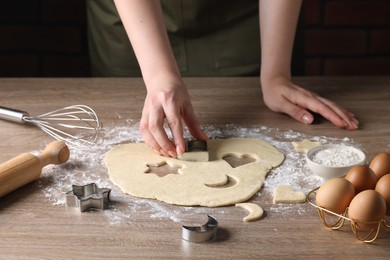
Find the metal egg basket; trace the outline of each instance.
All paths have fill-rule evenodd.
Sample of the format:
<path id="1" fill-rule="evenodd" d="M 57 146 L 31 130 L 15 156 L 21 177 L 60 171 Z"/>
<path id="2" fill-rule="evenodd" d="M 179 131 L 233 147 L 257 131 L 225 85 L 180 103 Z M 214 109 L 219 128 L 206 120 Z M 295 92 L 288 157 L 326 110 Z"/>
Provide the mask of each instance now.
<path id="1" fill-rule="evenodd" d="M 390 225 L 386 224 L 385 218 L 378 221 L 372 222 L 358 221 L 351 219 L 347 217 L 348 211 L 348 206 L 346 209 L 341 215 L 326 209 L 315 204 L 315 199 L 316 193 L 319 187 L 309 192 L 307 196 L 307 200 L 310 204 L 316 208 L 321 219 L 325 226 L 333 230 L 337 230 L 341 228 L 344 224 L 345 220 L 350 221 L 352 230 L 357 239 L 366 243 L 370 243 L 376 240 L 381 229 L 382 225 L 386 228 L 390 228 Z M 373 225 L 373 228 L 369 231 L 361 231 L 357 228 L 359 223 L 362 224 Z M 333 223 L 329 223 L 326 217 L 327 213 L 330 215 L 335 217 L 335 220 L 333 220 Z"/>

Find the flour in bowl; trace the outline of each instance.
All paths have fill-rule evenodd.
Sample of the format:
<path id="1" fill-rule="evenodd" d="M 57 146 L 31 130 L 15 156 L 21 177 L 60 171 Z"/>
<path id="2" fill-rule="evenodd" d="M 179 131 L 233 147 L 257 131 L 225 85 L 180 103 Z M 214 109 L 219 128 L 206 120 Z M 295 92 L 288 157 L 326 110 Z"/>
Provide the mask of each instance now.
<path id="1" fill-rule="evenodd" d="M 313 154 L 310 158 L 313 162 L 329 167 L 344 167 L 353 165 L 361 161 L 362 159 L 360 155 L 355 151 L 346 147 L 339 147 L 335 148 L 329 148 L 321 150 Z"/>

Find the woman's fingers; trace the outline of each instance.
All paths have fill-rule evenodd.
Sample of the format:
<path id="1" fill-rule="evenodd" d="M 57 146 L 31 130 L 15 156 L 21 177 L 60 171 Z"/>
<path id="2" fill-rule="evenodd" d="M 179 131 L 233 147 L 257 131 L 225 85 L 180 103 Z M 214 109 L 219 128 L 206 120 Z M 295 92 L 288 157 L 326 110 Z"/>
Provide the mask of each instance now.
<path id="1" fill-rule="evenodd" d="M 176 149 L 173 143 L 169 139 L 167 133 L 165 132 L 164 125 L 165 115 L 162 107 L 156 102 L 151 101 L 151 99 L 147 97 L 144 106 L 141 120 L 140 125 L 140 131 L 143 138 L 145 142 L 151 149 L 157 153 L 165 156 L 169 156 L 176 157 Z"/>
<path id="2" fill-rule="evenodd" d="M 339 105 L 335 102 L 324 98 L 293 84 L 287 80 L 280 80 L 273 86 L 271 85 L 266 88 L 267 91 L 263 91 L 264 97 L 264 101 L 271 110 L 288 114 L 295 119 L 306 124 L 311 124 L 314 118 L 310 111 L 318 113 L 335 125 L 341 128 L 351 129 L 357 129 L 359 123 L 355 116 L 344 108 Z"/>
<path id="3" fill-rule="evenodd" d="M 184 153 L 185 149 L 185 143 L 183 135 L 183 128 L 181 115 L 180 108 L 175 105 L 177 104 L 171 103 L 166 105 L 168 106 L 164 109 L 166 115 L 167 123 L 172 135 L 175 146 L 174 147 L 170 147 L 170 149 L 174 149 L 169 151 L 168 152 L 172 157 L 176 157 L 181 154 Z"/>
<path id="4" fill-rule="evenodd" d="M 197 118 L 195 114 L 191 104 L 189 104 L 183 112 L 183 119 L 191 135 L 196 139 L 200 140 L 204 140 L 204 141 L 208 139 L 208 137 L 202 130 L 199 123 Z"/>
<path id="5" fill-rule="evenodd" d="M 140 130 L 145 143 L 156 152 L 165 156 L 177 157 L 177 156 L 185 152 L 185 141 L 183 135 L 183 120 L 194 138 L 203 140 L 207 140 L 207 136 L 202 131 L 194 112 L 188 93 L 182 89 L 176 89 L 175 91 L 155 93 L 149 93 L 145 100 L 140 126 Z M 172 135 L 173 143 L 169 137 L 164 126 L 166 122 Z"/>
<path id="6" fill-rule="evenodd" d="M 325 104 L 330 108 L 344 121 L 346 125 L 345 128 L 352 130 L 353 129 L 357 129 L 359 124 L 359 122 L 352 113 L 351 113 L 336 103 L 330 100 L 320 97 L 318 97 L 319 100 Z M 329 120 L 333 123 L 333 118 L 332 116 Z"/>

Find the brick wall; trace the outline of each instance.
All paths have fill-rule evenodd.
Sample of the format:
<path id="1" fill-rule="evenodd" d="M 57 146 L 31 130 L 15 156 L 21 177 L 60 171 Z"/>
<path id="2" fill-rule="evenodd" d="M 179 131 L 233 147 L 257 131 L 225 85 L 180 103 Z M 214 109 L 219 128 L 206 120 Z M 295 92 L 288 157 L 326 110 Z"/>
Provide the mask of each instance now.
<path id="1" fill-rule="evenodd" d="M 71 77 L 90 76 L 87 44 L 86 27 L 85 0 L 0 0 L 0 76 L 7 77 Z M 303 9 L 303 28 L 305 75 L 365 75 L 390 74 L 390 0 L 304 0 Z"/>
<path id="2" fill-rule="evenodd" d="M 305 75 L 369 75 L 390 74 L 390 0 L 304 0 L 303 8 L 305 28 L 304 32 L 305 52 Z"/>
<path id="3" fill-rule="evenodd" d="M 57 77 L 90 76 L 87 48 L 86 29 L 85 0 L 0 0 L 0 76 L 11 77 Z"/>

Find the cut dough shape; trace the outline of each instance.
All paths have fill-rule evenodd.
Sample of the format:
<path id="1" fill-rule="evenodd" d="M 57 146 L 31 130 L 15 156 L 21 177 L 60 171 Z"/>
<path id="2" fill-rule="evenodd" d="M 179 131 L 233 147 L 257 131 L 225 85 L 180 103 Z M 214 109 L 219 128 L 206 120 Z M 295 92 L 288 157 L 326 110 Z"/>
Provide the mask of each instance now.
<path id="1" fill-rule="evenodd" d="M 320 142 L 316 142 L 305 139 L 301 141 L 293 141 L 292 144 L 294 148 L 295 151 L 301 153 L 307 153 L 310 149 L 318 146 L 322 144 Z"/>
<path id="2" fill-rule="evenodd" d="M 274 204 L 281 203 L 302 203 L 306 201 L 306 195 L 302 192 L 297 192 L 292 190 L 290 186 L 284 185 L 280 185 L 274 188 L 274 197 L 273 202 Z"/>
<path id="3" fill-rule="evenodd" d="M 182 154 L 182 155 L 178 157 L 178 159 L 186 161 L 201 162 L 205 162 L 209 161 L 209 153 L 206 151 L 193 151 L 189 152 L 186 152 Z"/>
<path id="4" fill-rule="evenodd" d="M 110 179 L 126 193 L 138 197 L 156 199 L 167 203 L 186 206 L 200 206 L 215 207 L 235 204 L 250 199 L 262 186 L 265 176 L 271 169 L 280 165 L 284 159 L 284 155 L 271 145 L 265 142 L 251 138 L 231 138 L 229 139 L 217 139 L 208 141 L 208 149 L 210 158 L 210 162 L 196 162 L 184 161 L 173 158 L 160 156 L 152 151 L 143 143 L 134 143 L 119 145 L 108 152 L 105 158 L 105 163 L 109 172 Z M 178 174 L 169 174 L 163 177 L 159 177 L 154 174 L 145 174 L 148 165 L 158 165 L 164 162 L 170 166 L 179 167 Z M 256 159 L 255 162 L 232 168 L 223 158 L 228 155 L 239 156 L 249 156 Z M 221 187 L 228 182 L 230 178 L 236 182 L 233 186 Z"/>
<path id="5" fill-rule="evenodd" d="M 234 206 L 245 209 L 251 213 L 242 219 L 246 222 L 254 221 L 260 219 L 263 215 L 264 212 L 262 208 L 256 204 L 252 203 L 239 203 Z"/>

